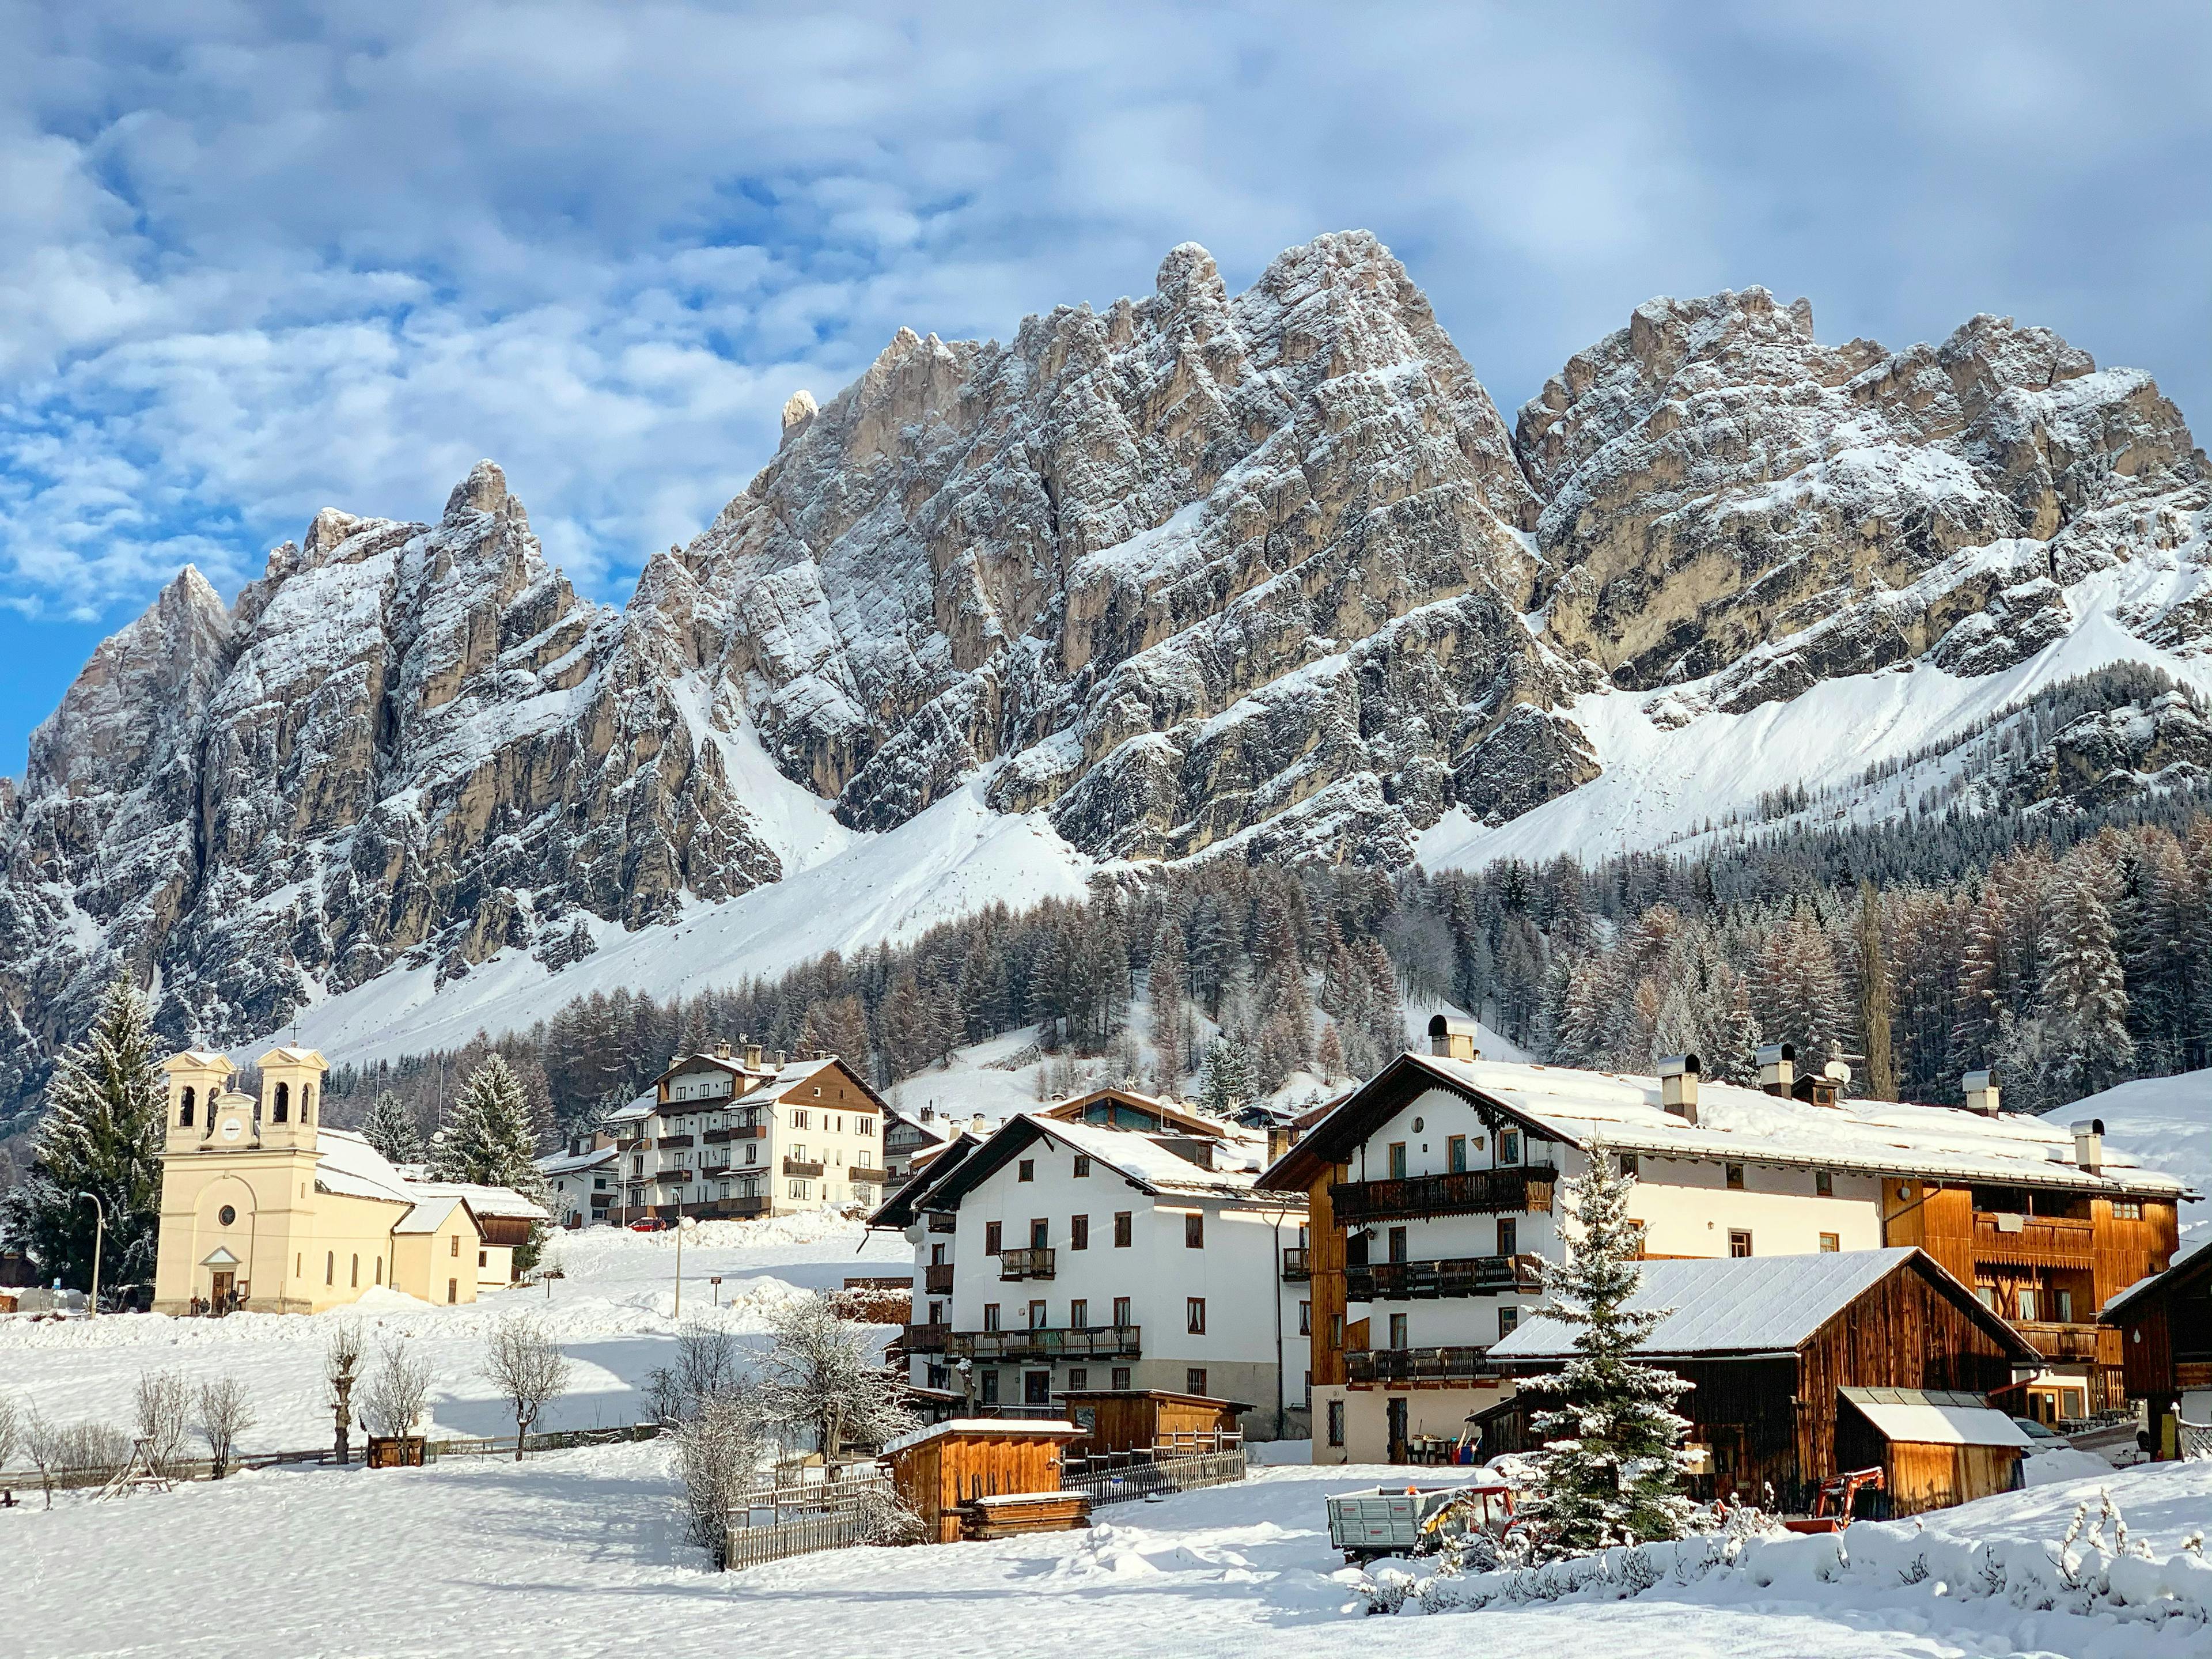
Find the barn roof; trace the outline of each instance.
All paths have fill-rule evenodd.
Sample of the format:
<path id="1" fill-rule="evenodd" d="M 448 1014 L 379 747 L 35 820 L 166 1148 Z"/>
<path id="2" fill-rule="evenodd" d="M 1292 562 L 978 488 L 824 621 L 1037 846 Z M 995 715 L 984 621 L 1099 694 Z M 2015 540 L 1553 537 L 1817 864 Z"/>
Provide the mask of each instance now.
<path id="1" fill-rule="evenodd" d="M 1915 1262 L 1954 1295 L 1953 1298 L 2023 1362 L 2036 1358 L 2033 1347 L 1917 1249 L 1893 1249 L 1762 1257 L 1650 1261 L 1642 1263 L 1642 1285 L 1627 1305 L 1632 1311 L 1668 1310 L 1639 1352 L 1654 1357 L 1715 1357 L 1791 1352 L 1806 1344 L 1830 1321 L 1887 1277 Z M 1578 1328 L 1540 1312 L 1487 1350 L 1493 1362 L 1570 1358 Z"/>

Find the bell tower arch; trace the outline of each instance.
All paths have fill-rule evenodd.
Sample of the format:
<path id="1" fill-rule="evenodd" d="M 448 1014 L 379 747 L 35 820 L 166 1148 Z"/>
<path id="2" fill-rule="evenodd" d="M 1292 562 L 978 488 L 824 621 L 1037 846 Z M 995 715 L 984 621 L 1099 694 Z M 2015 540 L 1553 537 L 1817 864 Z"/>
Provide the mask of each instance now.
<path id="1" fill-rule="evenodd" d="M 261 1079 L 260 1144 L 266 1148 L 313 1152 L 317 1146 L 317 1132 L 322 1108 L 321 1093 L 328 1064 L 316 1050 L 279 1045 L 261 1056 L 258 1062 Z"/>
<path id="2" fill-rule="evenodd" d="M 164 1150 L 173 1152 L 198 1150 L 214 1132 L 217 1098 L 225 1091 L 236 1069 L 227 1055 L 211 1051 L 185 1050 L 172 1056 L 161 1066 L 167 1082 L 168 1106 Z"/>

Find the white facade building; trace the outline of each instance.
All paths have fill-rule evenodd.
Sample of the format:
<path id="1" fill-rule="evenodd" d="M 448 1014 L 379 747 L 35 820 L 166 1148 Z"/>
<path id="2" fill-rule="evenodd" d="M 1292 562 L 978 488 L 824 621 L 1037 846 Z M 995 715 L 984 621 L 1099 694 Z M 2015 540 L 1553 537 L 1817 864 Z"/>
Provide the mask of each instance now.
<path id="1" fill-rule="evenodd" d="M 2051 1372 L 2022 1383 L 2097 1398 L 2095 1306 L 2089 1263 L 2128 1252 L 2147 1267 L 2171 1255 L 2179 1182 L 2084 1151 L 2048 1122 L 1961 1109 L 1839 1100 L 1834 1079 L 1796 1079 L 1787 1050 L 1770 1050 L 1766 1091 L 1704 1084 L 1689 1056 L 1655 1079 L 1480 1060 L 1468 1036 L 1440 1019 L 1430 1055 L 1407 1054 L 1341 1103 L 1265 1174 L 1262 1188 L 1307 1194 L 1312 1206 L 1316 1462 L 1400 1462 L 1439 1455 L 1460 1437 L 1470 1414 L 1504 1402 L 1513 1389 L 1486 1361 L 1486 1351 L 1541 1304 L 1540 1261 L 1563 1260 L 1564 1183 L 1584 1173 L 1594 1149 L 1638 1176 L 1630 1212 L 1643 1224 L 1647 1259 L 1762 1256 L 1919 1245 L 2009 1320 L 2024 1306 L 2045 1316 L 2020 1328 L 2054 1361 Z M 2072 1218 L 2029 1224 L 2042 1209 Z M 2033 1279 L 2041 1301 L 2020 1299 Z"/>
<path id="2" fill-rule="evenodd" d="M 606 1221 L 615 1198 L 617 1153 L 611 1137 L 603 1132 L 571 1138 L 563 1152 L 535 1161 L 551 1194 L 556 1226 L 571 1229 Z"/>
<path id="3" fill-rule="evenodd" d="M 986 1137 L 961 1135 L 877 1214 L 875 1225 L 900 1227 L 916 1245 L 916 1321 L 908 1340 L 915 1384 L 958 1396 L 963 1413 L 1059 1413 L 1053 1396 L 1070 1390 L 1155 1389 L 1231 1400 L 1247 1407 L 1239 1422 L 1255 1439 L 1305 1433 L 1307 1342 L 1300 1323 L 1304 1285 L 1283 1278 L 1283 1251 L 1297 1245 L 1306 1212 L 1303 1197 L 1255 1191 L 1266 1144 L 1218 1124 L 1189 1133 L 1192 1119 L 1178 1112 L 1171 1132 L 1156 1133 L 1023 1114 Z"/>
<path id="4" fill-rule="evenodd" d="M 677 1060 L 647 1094 L 610 1114 L 603 1125 L 617 1154 L 608 1175 L 614 1197 L 599 1218 L 620 1224 L 688 1215 L 712 1218 L 778 1215 L 880 1200 L 885 1177 L 883 1128 L 888 1107 L 855 1072 L 833 1055 L 789 1062 L 766 1060 L 757 1046 L 695 1055 Z"/>

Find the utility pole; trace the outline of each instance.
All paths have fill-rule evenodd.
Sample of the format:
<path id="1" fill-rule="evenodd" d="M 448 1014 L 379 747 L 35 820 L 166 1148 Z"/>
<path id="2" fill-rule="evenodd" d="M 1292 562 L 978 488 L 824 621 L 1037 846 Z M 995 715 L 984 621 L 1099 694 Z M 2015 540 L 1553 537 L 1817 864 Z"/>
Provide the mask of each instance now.
<path id="1" fill-rule="evenodd" d="M 680 1323 L 682 1273 L 681 1269 L 683 1245 L 685 1235 L 697 1228 L 696 1218 L 680 1215 L 676 1228 L 676 1277 L 673 1319 Z"/>
<path id="2" fill-rule="evenodd" d="M 98 1302 L 102 1249 L 104 1246 L 104 1206 L 95 1194 L 83 1193 L 79 1194 L 81 1200 L 92 1202 L 96 1212 L 95 1249 L 93 1266 L 89 1317 L 97 1318 L 99 1312 Z"/>

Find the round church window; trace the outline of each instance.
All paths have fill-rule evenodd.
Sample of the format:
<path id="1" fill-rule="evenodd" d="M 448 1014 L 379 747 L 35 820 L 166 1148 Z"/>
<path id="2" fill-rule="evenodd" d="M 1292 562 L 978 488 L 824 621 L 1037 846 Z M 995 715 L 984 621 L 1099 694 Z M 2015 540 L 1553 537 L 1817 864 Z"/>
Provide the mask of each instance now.
<path id="1" fill-rule="evenodd" d="M 234 1224 L 236 1218 L 236 1212 L 234 1206 L 227 1205 L 221 1207 L 218 1212 L 218 1219 L 221 1225 L 228 1227 Z"/>

